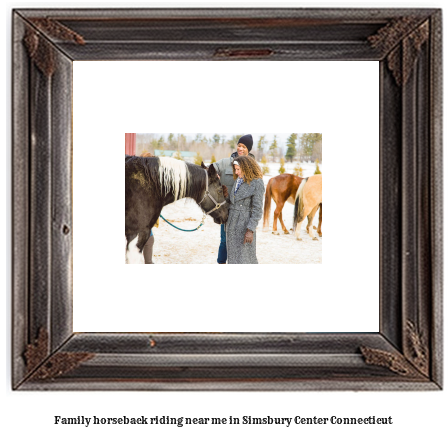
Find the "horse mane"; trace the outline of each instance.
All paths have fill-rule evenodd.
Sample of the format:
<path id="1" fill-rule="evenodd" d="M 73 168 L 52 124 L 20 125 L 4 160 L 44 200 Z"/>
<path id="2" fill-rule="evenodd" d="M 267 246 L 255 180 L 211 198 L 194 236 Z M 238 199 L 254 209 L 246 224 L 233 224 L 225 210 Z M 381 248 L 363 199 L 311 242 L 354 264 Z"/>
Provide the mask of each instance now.
<path id="1" fill-rule="evenodd" d="M 169 193 L 172 193 L 175 201 L 182 198 L 189 197 L 198 200 L 203 194 L 205 187 L 205 170 L 200 166 L 169 157 L 152 157 L 126 156 L 126 165 L 132 165 L 143 169 L 146 177 L 152 184 L 158 188 L 161 196 L 165 196 Z"/>
<path id="2" fill-rule="evenodd" d="M 198 201 L 201 196 L 202 198 L 206 185 L 206 174 L 207 170 L 200 166 L 192 163 L 186 163 L 188 169 L 191 177 L 190 179 L 190 183 L 187 196 L 194 199 Z M 209 176 L 209 185 L 212 179 Z"/>
<path id="3" fill-rule="evenodd" d="M 174 201 L 186 197 L 187 193 L 187 188 L 190 177 L 186 163 L 180 160 L 168 157 L 159 157 L 159 176 L 160 186 L 164 189 L 165 195 L 170 192 L 174 195 Z"/>

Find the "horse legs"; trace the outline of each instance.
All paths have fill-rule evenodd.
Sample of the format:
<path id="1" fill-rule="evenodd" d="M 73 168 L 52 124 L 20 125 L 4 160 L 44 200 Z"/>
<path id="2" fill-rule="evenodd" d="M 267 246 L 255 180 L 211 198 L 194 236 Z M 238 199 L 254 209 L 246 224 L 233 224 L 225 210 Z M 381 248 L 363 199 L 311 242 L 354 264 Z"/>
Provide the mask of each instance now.
<path id="1" fill-rule="evenodd" d="M 141 263 L 141 254 L 137 251 L 136 246 L 136 244 L 138 240 L 138 236 L 137 234 L 132 234 L 127 242 L 126 249 L 126 264 L 137 264 Z"/>
<path id="2" fill-rule="evenodd" d="M 126 250 L 130 249 L 129 248 L 129 245 L 131 241 L 132 241 L 137 237 L 137 233 L 125 233 L 126 241 Z"/>
<path id="3" fill-rule="evenodd" d="M 306 229 L 308 233 L 313 240 L 318 240 L 317 237 L 314 236 L 314 229 L 312 225 L 313 220 L 318 208 L 319 208 L 320 203 L 313 208 L 311 212 L 308 216 L 308 223 Z"/>
<path id="4" fill-rule="evenodd" d="M 317 210 L 316 206 L 312 209 L 309 207 L 305 207 L 303 216 L 304 218 L 308 216 L 314 215 Z M 300 236 L 301 226 L 304 220 L 301 221 L 301 222 L 297 224 L 295 232 L 295 236 L 297 240 L 303 240 Z M 313 228 L 314 227 L 310 226 L 306 228 L 310 236 L 314 240 L 318 240 L 314 235 Z M 310 221 L 309 217 L 308 220 Z M 309 221 L 308 226 L 310 223 Z"/>
<path id="5" fill-rule="evenodd" d="M 125 233 L 125 264 L 130 264 L 129 255 L 129 244 L 137 237 L 137 233 Z"/>
<path id="6" fill-rule="evenodd" d="M 303 221 L 298 223 L 297 223 L 296 227 L 295 232 L 294 234 L 297 240 L 302 240 L 301 236 L 300 238 L 301 226 Z"/>
<path id="7" fill-rule="evenodd" d="M 317 232 L 320 237 L 322 237 L 321 224 L 322 226 L 322 202 L 320 205 L 319 218 L 319 220 Z"/>
<path id="8" fill-rule="evenodd" d="M 283 222 L 282 217 L 282 210 L 279 215 L 279 218 L 284 234 L 289 234 L 289 232 Z"/>
<path id="9" fill-rule="evenodd" d="M 138 233 L 138 239 L 136 234 L 132 235 L 132 240 L 128 241 L 127 249 L 126 254 L 126 264 L 141 264 L 143 255 L 142 254 L 142 250 L 150 236 L 150 229 L 145 229 Z M 128 244 L 132 242 L 132 246 Z"/>
<path id="10" fill-rule="evenodd" d="M 283 222 L 281 218 L 282 208 L 283 210 L 284 202 L 280 202 L 276 203 L 276 208 L 274 212 L 273 229 L 272 234 L 278 235 L 280 234 L 277 230 L 277 221 L 280 216 L 280 220 L 283 231 L 285 231 L 285 228 Z"/>
<path id="11" fill-rule="evenodd" d="M 139 235 L 137 245 L 136 245 L 139 250 L 139 251 L 141 254 L 146 243 L 150 236 L 150 233 L 151 229 L 145 229 L 145 230 L 139 233 Z"/>

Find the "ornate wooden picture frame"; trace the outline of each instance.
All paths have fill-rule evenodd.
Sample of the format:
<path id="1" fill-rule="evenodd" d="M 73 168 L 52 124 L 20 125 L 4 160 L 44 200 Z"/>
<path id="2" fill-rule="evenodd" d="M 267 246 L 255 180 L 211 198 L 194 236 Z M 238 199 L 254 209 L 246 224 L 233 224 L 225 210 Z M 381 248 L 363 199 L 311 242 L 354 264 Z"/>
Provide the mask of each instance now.
<path id="1" fill-rule="evenodd" d="M 442 389 L 442 34 L 441 11 L 436 9 L 186 9 L 22 10 L 13 11 L 13 317 L 12 388 L 24 390 L 377 390 L 431 390 Z M 380 92 L 380 329 L 378 333 L 184 333 L 73 333 L 72 325 L 72 69 L 74 60 L 162 60 L 249 61 L 253 60 L 371 60 L 379 62 Z"/>

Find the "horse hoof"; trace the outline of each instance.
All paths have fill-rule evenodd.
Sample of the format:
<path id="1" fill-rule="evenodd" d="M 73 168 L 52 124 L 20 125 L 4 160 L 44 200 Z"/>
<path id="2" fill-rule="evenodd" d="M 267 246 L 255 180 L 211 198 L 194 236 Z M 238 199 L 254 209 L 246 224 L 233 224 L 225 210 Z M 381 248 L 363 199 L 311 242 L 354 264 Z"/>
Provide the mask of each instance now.
<path id="1" fill-rule="evenodd" d="M 286 230 L 285 229 L 284 234 L 291 234 Z"/>
<path id="2" fill-rule="evenodd" d="M 296 240 L 301 241 L 302 241 L 302 238 L 298 237 L 297 236 Z"/>
<path id="3" fill-rule="evenodd" d="M 322 234 L 319 234 L 319 237 L 322 237 Z"/>
<path id="4" fill-rule="evenodd" d="M 318 238 L 316 237 L 315 236 L 312 240 L 318 241 Z"/>
<path id="5" fill-rule="evenodd" d="M 277 235 L 279 235 L 279 232 L 277 231 L 273 231 L 272 234 Z"/>

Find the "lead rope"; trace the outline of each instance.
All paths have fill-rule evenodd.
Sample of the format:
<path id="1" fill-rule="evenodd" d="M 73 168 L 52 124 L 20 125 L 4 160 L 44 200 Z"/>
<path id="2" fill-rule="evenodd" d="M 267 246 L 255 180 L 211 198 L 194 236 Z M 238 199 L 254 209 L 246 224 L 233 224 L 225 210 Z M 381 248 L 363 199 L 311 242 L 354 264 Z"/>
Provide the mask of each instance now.
<path id="1" fill-rule="evenodd" d="M 174 225 L 167 220 L 161 215 L 160 216 L 163 220 L 173 227 L 181 231 L 188 232 L 196 231 L 197 230 L 202 226 L 203 226 L 205 221 L 206 215 L 205 211 L 203 214 L 202 220 L 198 227 L 194 229 L 188 230 L 182 229 Z"/>

